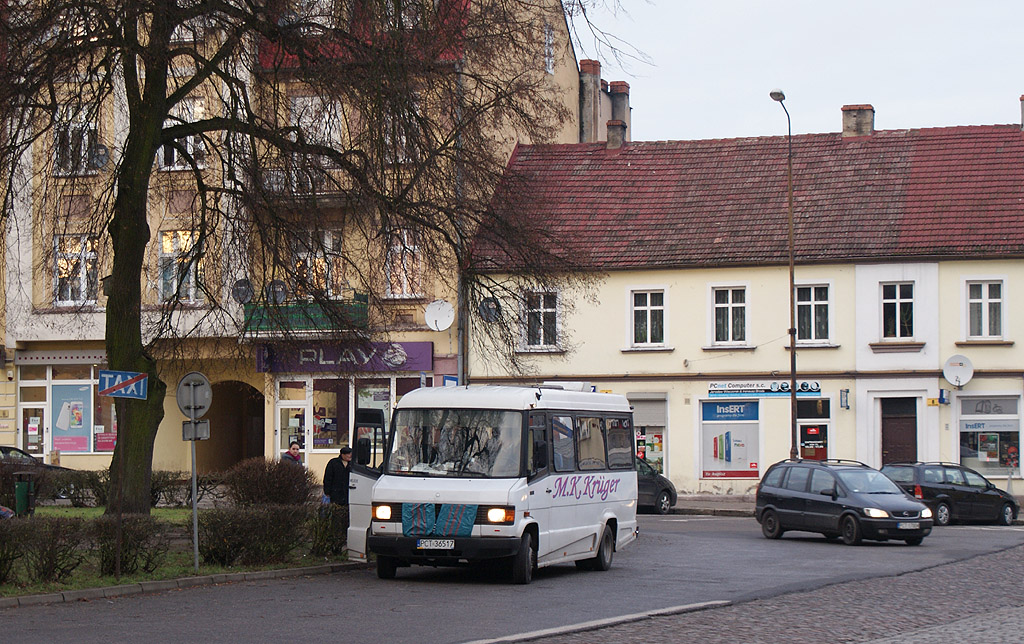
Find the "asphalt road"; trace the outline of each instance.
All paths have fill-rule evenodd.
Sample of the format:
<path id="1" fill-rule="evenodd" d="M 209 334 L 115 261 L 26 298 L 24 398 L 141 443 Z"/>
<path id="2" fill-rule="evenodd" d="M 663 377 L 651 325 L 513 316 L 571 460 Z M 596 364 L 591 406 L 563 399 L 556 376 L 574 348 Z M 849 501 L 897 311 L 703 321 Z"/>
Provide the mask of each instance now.
<path id="1" fill-rule="evenodd" d="M 807 593 L 846 582 L 865 583 L 889 582 L 910 571 L 926 570 L 986 553 L 997 553 L 1024 544 L 1024 527 L 955 526 L 935 531 L 921 546 L 911 547 L 899 542 L 850 547 L 790 532 L 780 541 L 764 540 L 752 518 L 642 516 L 640 542 L 618 553 L 609 572 L 578 572 L 573 565 L 541 569 L 530 586 L 512 586 L 496 570 L 401 568 L 395 581 L 379 581 L 372 570 L 355 570 L 331 575 L 229 584 L 105 600 L 8 609 L 1 613 L 5 642 L 72 642 L 147 641 L 266 642 L 298 639 L 315 642 L 455 643 L 494 638 L 714 600 L 740 602 L 758 598 L 800 597 L 805 605 Z M 592 631 L 583 639 L 550 640 L 572 642 L 597 641 Z M 723 615 L 738 605 L 700 613 Z"/>

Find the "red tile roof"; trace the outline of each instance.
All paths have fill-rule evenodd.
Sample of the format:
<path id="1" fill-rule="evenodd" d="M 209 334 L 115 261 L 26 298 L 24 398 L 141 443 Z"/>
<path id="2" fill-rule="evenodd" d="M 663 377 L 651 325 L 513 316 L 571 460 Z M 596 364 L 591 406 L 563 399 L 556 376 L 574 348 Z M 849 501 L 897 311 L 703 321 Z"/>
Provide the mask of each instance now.
<path id="1" fill-rule="evenodd" d="M 495 195 L 494 208 L 510 203 L 535 225 L 580 252 L 589 251 L 596 268 L 607 269 L 773 264 L 788 262 L 787 191 L 787 138 L 783 136 L 719 140 L 625 143 L 621 149 L 608 150 L 604 144 L 520 145 L 509 162 L 505 186 Z M 1024 257 L 1024 134 L 1018 124 L 882 131 L 866 136 L 844 138 L 838 133 L 793 136 L 795 246 L 797 262 L 874 261 L 920 258 Z M 528 199 L 517 198 L 513 185 L 528 185 Z"/>

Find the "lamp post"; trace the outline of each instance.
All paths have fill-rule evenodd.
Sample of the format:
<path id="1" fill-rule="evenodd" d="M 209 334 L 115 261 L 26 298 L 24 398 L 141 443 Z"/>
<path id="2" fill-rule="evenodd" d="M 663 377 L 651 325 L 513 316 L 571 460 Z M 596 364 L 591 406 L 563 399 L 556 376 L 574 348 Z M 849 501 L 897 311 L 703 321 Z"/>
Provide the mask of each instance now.
<path id="1" fill-rule="evenodd" d="M 787 117 L 788 169 L 787 173 L 788 181 L 788 250 L 789 272 L 789 304 L 790 324 L 789 328 L 790 348 L 790 398 L 791 416 L 790 420 L 791 438 L 790 459 L 798 458 L 797 400 L 796 395 L 796 337 L 795 302 L 794 245 L 793 184 L 791 119 L 784 103 L 785 97 L 784 92 L 780 89 L 775 89 L 770 92 L 770 97 L 781 105 Z"/>

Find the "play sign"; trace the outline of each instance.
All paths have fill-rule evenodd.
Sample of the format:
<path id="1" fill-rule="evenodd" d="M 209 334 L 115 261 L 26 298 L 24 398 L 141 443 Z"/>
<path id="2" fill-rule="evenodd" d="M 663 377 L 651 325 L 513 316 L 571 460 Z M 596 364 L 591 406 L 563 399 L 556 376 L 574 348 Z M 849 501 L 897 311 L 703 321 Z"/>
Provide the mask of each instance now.
<path id="1" fill-rule="evenodd" d="M 113 397 L 131 398 L 143 400 L 147 399 L 148 390 L 148 375 L 143 373 L 119 371 L 99 370 L 99 395 Z"/>

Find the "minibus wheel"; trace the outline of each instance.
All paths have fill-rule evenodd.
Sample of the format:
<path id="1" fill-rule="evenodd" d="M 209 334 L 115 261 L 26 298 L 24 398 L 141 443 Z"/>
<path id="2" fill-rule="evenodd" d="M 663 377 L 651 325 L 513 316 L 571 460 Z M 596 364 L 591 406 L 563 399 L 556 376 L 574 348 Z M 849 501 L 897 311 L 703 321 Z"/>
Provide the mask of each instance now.
<path id="1" fill-rule="evenodd" d="M 532 580 L 532 576 L 536 563 L 536 553 L 532 543 L 532 534 L 529 532 L 525 532 L 522 538 L 519 550 L 512 560 L 512 576 L 514 584 L 529 584 Z"/>

